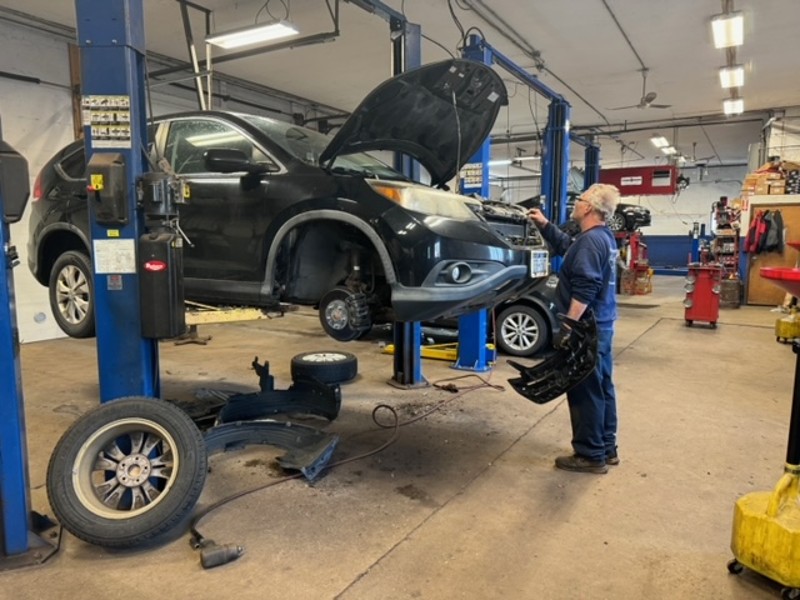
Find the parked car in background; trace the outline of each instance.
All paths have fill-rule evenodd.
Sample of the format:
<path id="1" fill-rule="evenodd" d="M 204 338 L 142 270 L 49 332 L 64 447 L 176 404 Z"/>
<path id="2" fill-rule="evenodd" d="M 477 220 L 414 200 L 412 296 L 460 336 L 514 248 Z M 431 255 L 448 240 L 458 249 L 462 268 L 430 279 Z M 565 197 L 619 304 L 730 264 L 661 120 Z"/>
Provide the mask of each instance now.
<path id="1" fill-rule="evenodd" d="M 279 302 L 318 305 L 325 330 L 339 339 L 354 339 L 368 330 L 376 314 L 389 314 L 393 320 L 418 321 L 461 315 L 523 295 L 537 282 L 532 269 L 533 251 L 546 248 L 539 237 L 527 244 L 499 233 L 473 205 L 474 200 L 441 190 L 488 135 L 501 106 L 507 102 L 505 86 L 494 70 L 474 61 L 455 59 L 424 66 L 384 82 L 363 101 L 333 138 L 287 123 L 252 115 L 212 111 L 186 113 L 159 118 L 152 130 L 153 158 L 165 158 L 189 186 L 188 204 L 180 206 L 180 224 L 191 243 L 183 246 L 186 299 L 216 304 L 274 307 Z M 85 337 L 94 334 L 94 302 L 83 143 L 75 142 L 58 152 L 37 176 L 31 207 L 28 261 L 33 275 L 50 290 L 50 302 L 58 325 L 70 336 Z M 401 151 L 419 161 L 430 174 L 432 187 L 416 184 L 364 152 L 375 150 Z"/>
<path id="2" fill-rule="evenodd" d="M 648 208 L 634 204 L 620 202 L 615 212 L 607 222 L 609 229 L 613 232 L 633 232 L 642 227 L 651 225 L 651 213 Z M 535 196 L 519 203 L 519 205 L 528 208 L 539 207 L 541 203 L 540 196 Z M 576 199 L 581 194 L 573 192 L 568 192 L 567 199 L 567 215 L 571 214 L 572 208 Z M 567 230 L 575 230 L 571 226 L 562 224 L 561 227 Z"/>

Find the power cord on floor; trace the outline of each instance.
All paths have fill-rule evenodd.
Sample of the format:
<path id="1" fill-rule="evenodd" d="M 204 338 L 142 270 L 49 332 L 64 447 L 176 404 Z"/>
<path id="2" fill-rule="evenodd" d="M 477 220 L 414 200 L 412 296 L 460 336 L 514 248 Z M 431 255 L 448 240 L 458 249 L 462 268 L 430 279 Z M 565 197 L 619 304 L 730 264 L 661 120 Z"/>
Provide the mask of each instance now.
<path id="1" fill-rule="evenodd" d="M 440 380 L 432 384 L 435 388 L 456 393 L 454 395 L 440 400 L 427 410 L 412 418 L 401 422 L 395 408 L 386 404 L 379 404 L 373 410 L 371 416 L 376 426 L 381 429 L 393 429 L 392 433 L 388 440 L 370 451 L 329 464 L 325 471 L 378 454 L 394 443 L 398 438 L 400 428 L 418 421 L 441 409 L 447 404 L 475 390 L 487 387 L 500 391 L 505 390 L 503 386 L 490 383 L 489 380 L 475 374 L 468 374 Z M 258 486 L 240 491 L 221 499 L 198 512 L 192 519 L 190 525 L 190 544 L 193 549 L 200 550 L 201 565 L 205 569 L 223 565 L 239 558 L 244 552 L 244 547 L 238 544 L 217 544 L 214 540 L 205 538 L 197 528 L 201 520 L 216 510 L 238 499 L 256 492 L 302 477 L 302 473 L 295 473 Z M 478 378 L 481 383 L 459 389 L 454 382 L 471 377 Z M 391 414 L 392 423 L 382 423 L 377 416 L 380 411 L 387 411 Z"/>

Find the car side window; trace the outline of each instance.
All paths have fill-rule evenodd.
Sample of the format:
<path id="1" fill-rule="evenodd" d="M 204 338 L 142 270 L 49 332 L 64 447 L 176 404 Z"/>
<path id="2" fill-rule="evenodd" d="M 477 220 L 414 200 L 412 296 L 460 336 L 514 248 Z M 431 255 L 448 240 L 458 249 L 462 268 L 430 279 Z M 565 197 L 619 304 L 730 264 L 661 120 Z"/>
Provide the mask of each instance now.
<path id="1" fill-rule="evenodd" d="M 213 120 L 200 119 L 198 120 L 179 120 L 170 124 L 165 150 L 165 154 L 175 172 L 180 174 L 205 172 L 204 153 L 211 148 L 240 150 L 253 162 L 274 165 L 273 161 L 254 145 L 252 141 L 237 130 L 227 124 Z"/>
<path id="2" fill-rule="evenodd" d="M 86 165 L 85 156 L 83 147 L 80 147 L 60 161 L 59 165 L 67 177 L 74 179 L 82 179 L 85 177 Z"/>

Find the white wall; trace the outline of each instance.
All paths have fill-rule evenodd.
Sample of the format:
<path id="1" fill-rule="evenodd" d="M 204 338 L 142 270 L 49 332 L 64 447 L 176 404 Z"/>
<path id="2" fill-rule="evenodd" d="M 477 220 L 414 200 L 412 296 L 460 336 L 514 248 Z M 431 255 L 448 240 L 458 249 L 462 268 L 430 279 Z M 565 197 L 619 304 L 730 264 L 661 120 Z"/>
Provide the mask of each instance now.
<path id="1" fill-rule="evenodd" d="M 770 128 L 767 143 L 768 150 L 766 156 L 780 156 L 782 160 L 796 162 L 800 162 L 800 107 L 794 107 L 796 108 L 786 109 L 781 117 L 775 120 Z"/>
<path id="2" fill-rule="evenodd" d="M 55 152 L 72 139 L 72 119 L 69 86 L 69 70 L 66 44 L 49 36 L 0 22 L 0 71 L 35 77 L 57 85 L 35 84 L 0 78 L 0 118 L 4 139 L 28 159 L 32 189 L 33 180 L 41 167 Z M 27 211 L 21 222 L 11 226 L 11 240 L 20 252 L 21 264 L 14 271 L 17 306 L 17 318 L 21 341 L 34 341 L 63 335 L 52 318 L 46 288 L 36 283 L 27 266 Z"/>
<path id="3" fill-rule="evenodd" d="M 623 202 L 642 205 L 650 209 L 652 218 L 652 225 L 643 230 L 644 235 L 684 235 L 690 231 L 695 221 L 710 227 L 711 206 L 722 196 L 727 196 L 730 202 L 739 196 L 743 180 L 748 171 L 746 166 L 740 167 L 709 167 L 702 170 L 702 181 L 700 168 L 683 168 L 682 173 L 692 181 L 687 189 L 674 196 L 636 196 L 623 198 Z"/>

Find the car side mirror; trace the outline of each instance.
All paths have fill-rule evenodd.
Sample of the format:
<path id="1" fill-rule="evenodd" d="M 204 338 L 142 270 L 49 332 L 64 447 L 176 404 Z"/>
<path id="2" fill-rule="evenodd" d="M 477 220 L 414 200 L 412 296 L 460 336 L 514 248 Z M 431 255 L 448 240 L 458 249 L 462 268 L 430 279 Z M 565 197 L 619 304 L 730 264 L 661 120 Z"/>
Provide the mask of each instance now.
<path id="1" fill-rule="evenodd" d="M 210 149 L 204 153 L 204 163 L 206 170 L 213 172 L 230 173 L 245 172 L 251 175 L 259 175 L 280 170 L 276 165 L 252 162 L 245 153 L 239 150 L 231 149 L 215 148 L 217 149 Z"/>

